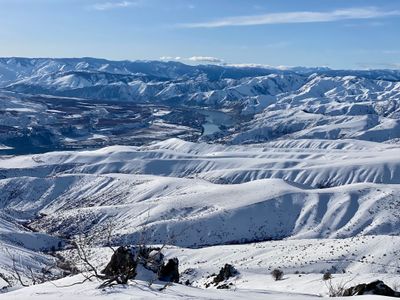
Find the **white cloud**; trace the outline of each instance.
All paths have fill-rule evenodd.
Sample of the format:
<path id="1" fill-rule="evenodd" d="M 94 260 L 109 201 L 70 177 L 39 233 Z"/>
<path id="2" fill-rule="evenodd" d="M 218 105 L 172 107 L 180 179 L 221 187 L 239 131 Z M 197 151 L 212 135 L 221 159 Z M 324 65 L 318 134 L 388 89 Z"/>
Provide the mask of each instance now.
<path id="1" fill-rule="evenodd" d="M 182 58 L 178 56 L 175 57 L 171 56 L 164 56 L 160 57 L 160 60 L 170 61 L 175 60 L 182 60 Z"/>
<path id="2" fill-rule="evenodd" d="M 174 61 L 172 60 L 183 61 L 199 62 L 218 63 L 223 63 L 224 61 L 224 60 L 219 58 L 207 56 L 195 56 L 184 58 L 186 57 L 175 56 L 177 57 L 171 56 L 163 56 L 159 58 L 161 59 L 159 60 Z"/>
<path id="3" fill-rule="evenodd" d="M 191 56 L 193 57 L 189 57 L 187 60 L 195 62 L 203 62 L 218 63 L 222 63 L 223 61 L 222 59 L 214 57 L 206 56 Z"/>
<path id="4" fill-rule="evenodd" d="M 364 8 L 356 8 L 337 10 L 326 12 L 321 12 L 301 11 L 295 12 L 273 13 L 249 16 L 241 16 L 221 19 L 207 22 L 183 24 L 182 27 L 191 28 L 212 28 L 232 26 L 246 26 L 257 25 L 280 24 L 302 23 L 325 22 L 331 22 L 343 20 L 368 19 L 372 19 L 393 16 L 400 16 L 400 11 L 397 10 L 393 11 L 386 11 L 380 10 L 374 7 L 368 7 Z"/>
<path id="5" fill-rule="evenodd" d="M 233 67 L 242 68 L 260 68 L 269 69 L 288 70 L 294 67 L 290 66 L 275 66 L 263 64 L 249 63 L 241 63 L 237 64 L 226 64 L 224 65 Z"/>
<path id="6" fill-rule="evenodd" d="M 129 1 L 117 1 L 115 2 L 109 2 L 97 3 L 91 6 L 92 9 L 102 11 L 114 9 L 119 8 L 124 8 L 138 5 L 138 3 L 137 2 Z"/>

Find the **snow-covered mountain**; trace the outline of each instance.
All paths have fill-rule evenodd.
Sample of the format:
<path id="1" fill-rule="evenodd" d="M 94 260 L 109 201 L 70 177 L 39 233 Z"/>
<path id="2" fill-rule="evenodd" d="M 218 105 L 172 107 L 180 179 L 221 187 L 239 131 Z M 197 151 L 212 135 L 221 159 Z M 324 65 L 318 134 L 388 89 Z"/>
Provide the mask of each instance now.
<path id="1" fill-rule="evenodd" d="M 212 65 L 191 66 L 176 62 L 140 61 L 110 61 L 90 58 L 74 59 L 48 59 L 2 58 L 0 62 L 0 86 L 9 90 L 27 93 L 43 93 L 62 96 L 74 96 L 95 99 L 142 102 L 155 101 L 159 102 L 177 99 L 185 103 L 204 105 L 232 106 L 233 103 L 242 105 L 245 113 L 259 112 L 270 104 L 271 98 L 278 100 L 292 94 L 298 99 L 327 97 L 331 99 L 339 98 L 345 101 L 360 102 L 366 99 L 380 101 L 384 93 L 385 100 L 389 100 L 399 92 L 399 86 L 393 83 L 400 81 L 400 71 L 389 70 L 363 71 L 338 71 L 316 68 L 290 68 L 285 70 L 257 67 L 216 66 Z"/>
<path id="2" fill-rule="evenodd" d="M 392 70 L 379 70 L 363 71 L 345 70 L 341 71 L 322 68 L 300 68 L 276 69 L 251 66 L 216 66 L 212 65 L 190 66 L 175 62 L 141 61 L 110 61 L 90 58 L 74 59 L 48 59 L 2 58 L 0 62 L 0 85 L 4 90 L 27 94 L 85 98 L 86 99 L 135 103 L 160 104 L 175 107 L 185 106 L 234 110 L 243 121 L 239 125 L 224 136 L 224 142 L 239 143 L 258 142 L 281 138 L 312 138 L 335 139 L 351 138 L 375 141 L 388 141 L 400 138 L 399 122 L 400 112 L 400 71 Z"/>

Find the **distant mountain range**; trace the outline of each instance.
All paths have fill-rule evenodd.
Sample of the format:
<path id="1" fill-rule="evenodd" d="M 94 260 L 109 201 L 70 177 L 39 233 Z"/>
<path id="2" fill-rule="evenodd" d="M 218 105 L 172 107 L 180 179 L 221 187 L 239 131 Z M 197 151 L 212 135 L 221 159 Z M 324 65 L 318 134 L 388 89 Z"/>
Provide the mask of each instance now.
<path id="1" fill-rule="evenodd" d="M 304 68 L 298 67 L 282 69 L 258 66 L 237 66 L 207 65 L 191 66 L 176 62 L 144 61 L 110 61 L 102 59 L 88 58 L 49 59 L 45 58 L 0 58 L 0 88 L 5 91 L 23 94 L 81 98 L 92 100 L 166 105 L 172 107 L 197 107 L 217 110 L 224 109 L 234 111 L 241 120 L 239 126 L 217 137 L 220 141 L 234 143 L 260 142 L 282 138 L 311 138 L 334 139 L 351 138 L 375 141 L 396 141 L 400 136 L 400 70 L 332 70 L 328 68 Z"/>

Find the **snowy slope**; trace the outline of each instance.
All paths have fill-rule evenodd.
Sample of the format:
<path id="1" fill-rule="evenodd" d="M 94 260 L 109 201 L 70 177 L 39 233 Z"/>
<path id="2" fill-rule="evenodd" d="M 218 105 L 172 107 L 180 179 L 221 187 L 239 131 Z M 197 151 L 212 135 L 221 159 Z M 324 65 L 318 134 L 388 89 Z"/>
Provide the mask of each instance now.
<path id="1" fill-rule="evenodd" d="M 114 295 L 115 299 L 160 297 L 164 299 L 194 298 L 217 299 L 231 299 L 235 297 L 262 298 L 268 295 L 273 299 L 310 299 L 328 293 L 320 275 L 328 269 L 334 274 L 334 281 L 351 280 L 352 284 L 380 279 L 393 286 L 398 282 L 400 222 L 399 147 L 395 145 L 351 140 L 332 141 L 322 140 L 283 140 L 255 145 L 233 146 L 192 143 L 175 138 L 141 147 L 114 146 L 92 151 L 56 152 L 35 155 L 3 156 L 0 160 L 0 272 L 7 275 L 12 273 L 12 260 L 6 249 L 10 249 L 18 258 L 22 271 L 29 265 L 38 273 L 42 267 L 53 263 L 54 258 L 39 251 L 53 246 L 58 248 L 60 239 L 83 232 L 94 233 L 111 222 L 114 227 L 112 241 L 114 245 L 135 243 L 144 235 L 150 243 L 170 243 L 164 252 L 168 257 L 179 257 L 182 279 L 191 281 L 191 287 L 174 285 L 161 292 L 157 290 L 159 283 L 150 288 L 140 280 L 128 287 L 103 290 L 96 290 L 96 282 L 79 285 L 74 288 L 56 288 L 51 283 L 7 293 L 4 299 L 20 299 L 24 297 L 50 299 L 60 296 L 74 298 L 78 294 L 88 299 L 100 299 Z M 231 292 L 205 288 L 210 276 L 226 263 L 232 263 L 241 274 L 230 281 L 233 285 Z M 111 251 L 102 249 L 94 252 L 96 264 L 106 264 Z M 274 268 L 281 268 L 287 274 L 282 282 L 273 282 L 269 273 Z M 62 285 L 79 281 L 78 277 L 69 277 L 55 283 Z M 30 228 L 43 233 L 35 233 L 20 224 L 29 224 Z M 101 246 L 105 241 L 99 236 L 97 243 Z"/>
<path id="2" fill-rule="evenodd" d="M 65 236 L 83 229 L 76 224 L 87 230 L 94 230 L 96 226 L 111 220 L 117 225 L 116 243 L 123 240 L 134 241 L 145 223 L 153 242 L 164 242 L 169 236 L 176 235 L 172 244 L 191 247 L 286 238 L 340 238 L 376 234 L 399 234 L 399 150 L 398 146 L 356 141 L 331 142 L 310 140 L 276 142 L 252 146 L 227 146 L 189 143 L 174 139 L 147 146 L 139 147 L 110 147 L 95 151 L 77 152 L 57 152 L 39 155 L 10 157 L 0 161 L 1 174 L 5 178 L 0 181 L 1 195 L 0 202 L 2 207 L 24 213 L 29 220 L 42 213 L 43 215 L 30 224 L 36 228 Z"/>
<path id="3" fill-rule="evenodd" d="M 55 152 L 42 155 L 10 157 L 0 160 L 0 173 L 4 177 L 31 176 L 40 177 L 52 175 L 59 173 L 68 174 L 80 173 L 89 174 L 104 174 L 111 173 L 142 174 L 181 177 L 196 177 L 217 183 L 241 183 L 258 179 L 277 178 L 311 187 L 330 187 L 354 183 L 372 182 L 370 183 L 399 184 L 400 176 L 399 146 L 368 142 L 347 140 L 337 141 L 315 140 L 285 140 L 257 145 L 233 146 L 212 145 L 204 143 L 190 143 L 175 138 L 141 147 L 113 146 L 94 151 L 70 152 Z"/>
<path id="4" fill-rule="evenodd" d="M 142 226 L 146 224 L 145 232 L 150 235 L 151 242 L 160 243 L 171 240 L 173 244 L 192 247 L 229 243 L 238 243 L 286 238 L 350 237 L 355 235 L 378 234 L 399 234 L 400 220 L 398 213 L 398 198 L 400 193 L 398 185 L 392 186 L 357 184 L 342 188 L 333 188 L 310 191 L 293 187 L 279 180 L 260 180 L 234 186 L 209 184 L 196 180 L 185 180 L 142 177 L 120 178 L 109 175 L 97 177 L 56 177 L 52 180 L 36 180 L 29 178 L 2 182 L 3 197 L 10 199 L 5 205 L 15 210 L 23 210 L 46 214 L 31 224 L 34 228 L 64 236 L 78 233 L 82 228 L 86 231 L 94 231 L 98 225 L 104 225 L 111 220 L 116 228 L 115 244 L 124 241 L 135 242 L 143 230 Z M 13 198 L 9 194 L 14 192 L 16 187 L 26 190 Z"/>
<path id="5" fill-rule="evenodd" d="M 0 273 L 15 283 L 12 274 L 15 276 L 15 268 L 21 272 L 21 276 L 24 283 L 31 284 L 26 272 L 27 268 L 30 268 L 34 274 L 40 274 L 42 269 L 51 266 L 55 264 L 55 258 L 44 253 L 54 247 L 57 249 L 59 242 L 63 243 L 60 239 L 49 235 L 45 233 L 35 232 L 22 226 L 19 221 L 24 219 L 20 212 L 12 211 L 12 209 L 0 209 Z M 0 277 L 0 289 L 8 284 Z"/>
<path id="6" fill-rule="evenodd" d="M 221 246 L 198 249 L 191 249 L 168 247 L 165 251 L 167 257 L 179 256 L 182 281 L 189 280 L 191 286 L 173 284 L 162 291 L 158 291 L 165 284 L 157 281 L 150 287 L 146 281 L 136 280 L 127 286 L 96 289 L 100 282 L 94 281 L 67 287 L 72 284 L 82 280 L 81 276 L 68 277 L 61 280 L 11 292 L 4 295 L 0 295 L 0 299 L 56 299 L 60 297 L 64 299 L 118 299 L 228 299 L 291 299 L 295 300 L 312 299 L 318 299 L 328 295 L 328 289 L 322 278 L 322 271 L 331 270 L 333 274 L 333 284 L 347 282 L 347 287 L 362 283 L 380 279 L 392 287 L 398 287 L 399 275 L 394 274 L 397 265 L 387 257 L 398 254 L 399 239 L 395 237 L 381 237 L 373 236 L 364 238 L 356 238 L 349 240 L 296 240 L 290 241 L 257 243 L 249 245 Z M 232 284 L 230 290 L 220 290 L 213 287 L 206 288 L 205 284 L 211 280 L 209 276 L 226 263 L 233 264 L 239 272 L 238 276 L 231 279 L 227 282 Z M 110 249 L 97 249 L 94 253 L 96 264 L 100 266 L 106 262 L 110 253 Z M 284 280 L 274 282 L 269 273 L 276 265 L 285 271 Z M 384 299 L 381 297 L 371 296 L 357 296 L 357 299 Z M 388 265 L 396 266 L 391 271 L 384 267 Z M 387 245 L 386 250 L 379 246 L 383 243 Z M 345 267 L 346 273 L 342 273 Z"/>
<path id="7" fill-rule="evenodd" d="M 295 293 L 288 291 L 288 287 L 302 289 L 306 288 L 321 292 L 321 288 L 325 285 L 320 278 L 321 276 L 305 276 L 299 279 L 297 275 L 288 278 L 280 288 L 283 291 L 274 291 L 273 288 L 277 284 L 271 280 L 261 282 L 259 281 L 253 282 L 245 288 L 238 288 L 234 290 L 227 290 L 203 289 L 174 284 L 162 291 L 158 290 L 164 286 L 164 283 L 156 283 L 150 288 L 146 282 L 138 280 L 134 283 L 128 286 L 116 287 L 104 290 L 96 289 L 99 283 L 91 282 L 71 287 L 57 287 L 52 284 L 48 283 L 16 291 L 2 295 L 0 293 L 0 299 L 15 300 L 33 299 L 48 300 L 58 299 L 73 300 L 79 298 L 83 298 L 89 300 L 96 300 L 113 299 L 118 300 L 143 299 L 166 299 L 170 300 L 189 299 L 221 299 L 225 300 L 236 299 L 255 299 L 286 300 L 303 300 L 322 299 L 319 295 L 312 294 L 305 292 Z M 80 280 L 80 277 L 73 277 L 60 280 L 55 283 L 60 286 L 65 285 L 69 285 Z M 378 300 L 385 299 L 385 297 L 368 295 L 366 296 L 357 296 L 356 299 L 363 300 Z M 362 282 L 375 279 L 374 274 L 361 277 Z M 352 278 L 342 276 L 339 280 L 345 281 Z M 348 297 L 339 297 L 335 299 L 343 300 L 348 299 Z M 253 279 L 258 276 L 254 274 Z"/>

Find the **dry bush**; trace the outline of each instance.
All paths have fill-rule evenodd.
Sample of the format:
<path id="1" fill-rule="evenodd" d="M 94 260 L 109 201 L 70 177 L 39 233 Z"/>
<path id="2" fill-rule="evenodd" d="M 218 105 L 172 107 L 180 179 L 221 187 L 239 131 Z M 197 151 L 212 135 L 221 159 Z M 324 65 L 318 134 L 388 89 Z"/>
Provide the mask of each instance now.
<path id="1" fill-rule="evenodd" d="M 335 283 L 333 283 L 332 279 L 326 280 L 325 283 L 328 289 L 329 297 L 342 297 L 347 288 L 348 284 L 353 281 L 354 278 L 351 279 L 346 281 L 342 281 Z"/>
<path id="2" fill-rule="evenodd" d="M 271 273 L 271 274 L 275 281 L 277 281 L 282 280 L 284 273 L 282 270 L 278 269 L 274 269 Z"/>
<path id="3" fill-rule="evenodd" d="M 332 274 L 328 271 L 323 274 L 323 280 L 325 281 L 333 279 L 332 278 Z"/>

